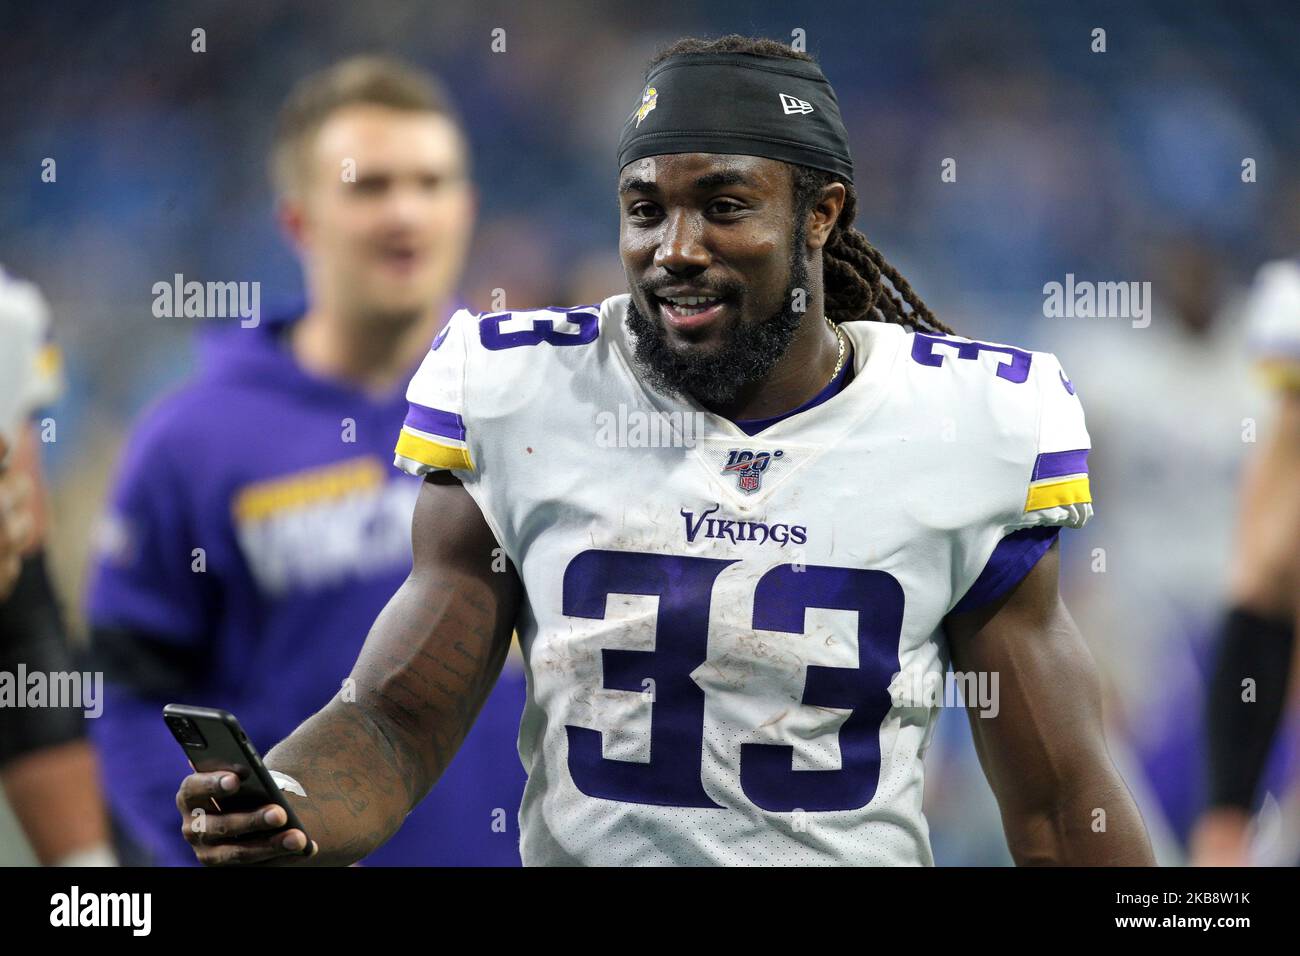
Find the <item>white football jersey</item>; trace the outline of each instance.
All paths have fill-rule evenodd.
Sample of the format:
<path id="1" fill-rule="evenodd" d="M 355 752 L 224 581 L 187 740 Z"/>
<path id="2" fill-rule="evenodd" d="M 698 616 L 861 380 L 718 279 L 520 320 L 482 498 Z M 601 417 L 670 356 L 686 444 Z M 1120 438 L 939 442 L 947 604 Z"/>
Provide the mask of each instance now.
<path id="1" fill-rule="evenodd" d="M 938 714 L 933 700 L 917 699 L 897 675 L 943 674 L 948 663 L 941 621 L 971 590 L 1001 539 L 1017 528 L 1082 524 L 1092 512 L 1085 464 L 1089 442 L 1079 401 L 1054 356 L 863 321 L 842 325 L 853 346 L 854 378 L 838 395 L 749 437 L 732 422 L 649 388 L 636 373 L 625 318 L 628 295 L 588 307 L 453 316 L 409 386 L 411 409 L 398 442 L 396 464 L 415 475 L 448 468 L 465 484 L 522 580 L 526 596 L 517 624 L 527 668 L 528 694 L 518 747 L 529 777 L 520 814 L 524 864 L 932 864 L 923 811 L 923 756 Z"/>
<path id="2" fill-rule="evenodd" d="M 1260 268 L 1246 304 L 1245 312 L 1251 349 L 1258 359 L 1262 370 L 1270 382 L 1283 387 L 1300 388 L 1300 259 L 1272 261 Z"/>
<path id="3" fill-rule="evenodd" d="M 10 276 L 0 267 L 0 434 L 12 449 L 24 418 L 36 409 L 55 400 L 60 390 L 59 360 L 57 350 L 49 342 L 49 310 L 45 298 L 33 283 Z"/>

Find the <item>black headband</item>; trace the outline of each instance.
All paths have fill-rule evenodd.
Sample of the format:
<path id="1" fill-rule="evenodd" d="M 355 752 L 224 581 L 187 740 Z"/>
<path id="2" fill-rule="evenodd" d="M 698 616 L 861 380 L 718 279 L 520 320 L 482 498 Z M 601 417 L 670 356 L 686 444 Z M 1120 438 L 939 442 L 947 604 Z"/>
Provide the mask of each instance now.
<path id="1" fill-rule="evenodd" d="M 625 123 L 618 149 L 619 169 L 636 160 L 662 154 L 699 152 L 758 156 L 829 171 L 852 184 L 853 168 L 846 132 L 833 90 L 816 63 L 776 56 L 739 53 L 683 54 L 664 60 L 649 73 L 640 103 Z"/>

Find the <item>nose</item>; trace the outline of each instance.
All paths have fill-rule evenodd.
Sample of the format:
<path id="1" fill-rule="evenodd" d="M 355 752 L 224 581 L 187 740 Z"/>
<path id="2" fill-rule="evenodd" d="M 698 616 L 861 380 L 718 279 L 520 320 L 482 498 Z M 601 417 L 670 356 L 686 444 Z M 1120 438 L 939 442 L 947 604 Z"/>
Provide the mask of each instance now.
<path id="1" fill-rule="evenodd" d="M 707 268 L 710 261 L 709 253 L 702 240 L 702 229 L 698 219 L 689 215 L 683 210 L 666 216 L 661 237 L 655 253 L 654 264 L 672 274 L 693 273 Z"/>
<path id="2" fill-rule="evenodd" d="M 386 219 L 389 226 L 398 229 L 407 229 L 414 228 L 428 215 L 429 203 L 427 198 L 415 185 L 408 183 L 396 183 L 390 187 L 384 209 Z"/>

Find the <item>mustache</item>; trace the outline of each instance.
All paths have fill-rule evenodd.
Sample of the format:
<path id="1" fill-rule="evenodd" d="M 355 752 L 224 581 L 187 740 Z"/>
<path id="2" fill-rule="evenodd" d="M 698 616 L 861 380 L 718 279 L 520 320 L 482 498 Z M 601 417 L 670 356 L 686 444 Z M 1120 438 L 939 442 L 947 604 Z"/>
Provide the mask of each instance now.
<path id="1" fill-rule="evenodd" d="M 702 281 L 699 285 L 710 290 L 714 294 L 722 298 L 736 298 L 746 290 L 744 286 L 736 282 L 706 283 Z M 656 283 L 653 287 L 648 283 L 638 282 L 635 287 L 647 301 L 659 297 L 662 290 L 666 290 L 684 284 L 680 282 L 668 282 Z"/>

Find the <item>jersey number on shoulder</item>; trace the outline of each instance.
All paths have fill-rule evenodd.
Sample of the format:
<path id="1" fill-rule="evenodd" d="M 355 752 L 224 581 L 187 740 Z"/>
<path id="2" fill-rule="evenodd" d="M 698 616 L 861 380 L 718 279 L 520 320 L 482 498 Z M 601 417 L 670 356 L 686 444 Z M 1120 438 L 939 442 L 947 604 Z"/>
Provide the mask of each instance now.
<path id="1" fill-rule="evenodd" d="M 918 363 L 926 366 L 939 367 L 943 365 L 944 355 L 935 349 L 940 346 L 955 350 L 956 359 L 977 360 L 981 352 L 1005 353 L 1011 360 L 1007 363 L 1000 363 L 996 375 L 1012 383 L 1021 383 L 1027 380 L 1032 359 L 1032 353 L 1009 346 L 959 340 L 916 332 L 910 356 Z"/>
<path id="2" fill-rule="evenodd" d="M 715 580 L 734 560 L 599 550 L 579 553 L 564 571 L 563 614 L 603 620 L 609 594 L 653 595 L 659 597 L 654 651 L 602 650 L 605 688 L 639 692 L 653 680 L 649 763 L 603 758 L 601 732 L 568 725 L 569 769 L 577 787 L 589 796 L 635 803 L 690 807 L 717 807 L 701 783 L 705 693 L 690 676 L 707 658 L 711 596 Z M 888 685 L 899 668 L 897 654 L 904 604 L 902 586 L 888 572 L 834 567 L 780 565 L 763 574 L 754 590 L 753 629 L 802 635 L 808 607 L 858 612 L 858 667 L 850 668 L 808 665 L 801 704 L 851 711 L 839 730 L 840 770 L 794 770 L 792 745 L 742 743 L 739 781 L 747 798 L 765 810 L 777 812 L 849 810 L 864 807 L 876 793 L 880 769 L 879 729 L 891 705 Z"/>
<path id="3" fill-rule="evenodd" d="M 491 313 L 481 316 L 479 323 L 480 339 L 484 348 L 495 351 L 524 346 L 534 346 L 544 342 L 554 346 L 572 346 L 588 344 L 597 338 L 599 328 L 598 311 L 587 307 L 539 309 L 555 314 L 555 318 L 542 318 L 535 312 L 515 313 L 511 312 Z"/>

